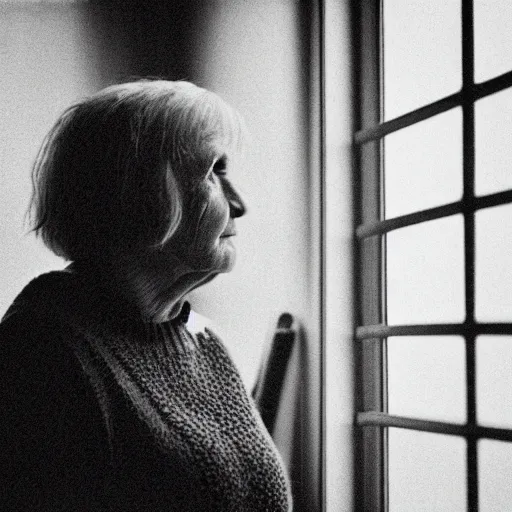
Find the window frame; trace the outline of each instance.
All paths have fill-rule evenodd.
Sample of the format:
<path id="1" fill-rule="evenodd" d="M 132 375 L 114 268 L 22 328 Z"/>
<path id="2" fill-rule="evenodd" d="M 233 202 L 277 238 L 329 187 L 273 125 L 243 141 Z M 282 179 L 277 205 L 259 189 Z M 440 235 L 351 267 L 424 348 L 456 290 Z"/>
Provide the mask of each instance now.
<path id="1" fill-rule="evenodd" d="M 355 212 L 356 310 L 355 349 L 356 367 L 356 480 L 355 484 L 356 510 L 388 510 L 387 429 L 392 427 L 459 436 L 467 440 L 467 511 L 478 511 L 478 465 L 477 442 L 482 438 L 512 442 L 512 429 L 485 427 L 477 424 L 476 411 L 475 340 L 481 334 L 512 335 L 512 323 L 477 323 L 475 316 L 475 211 L 512 202 L 512 189 L 478 197 L 474 193 L 475 159 L 475 102 L 512 86 L 512 71 L 480 83 L 474 83 L 474 51 L 473 0 L 461 0 L 462 46 L 462 87 L 459 91 L 401 116 L 383 122 L 381 94 L 383 90 L 382 23 L 383 0 L 362 0 L 353 2 L 355 65 L 357 71 L 355 112 L 357 124 L 353 139 L 356 167 L 355 194 L 357 207 Z M 386 233 L 404 227 L 449 216 L 462 213 L 464 220 L 465 321 L 458 324 L 386 325 L 385 245 Z M 383 220 L 383 141 L 385 136 L 456 107 L 461 107 L 463 118 L 463 196 L 459 201 L 393 218 Z M 467 422 L 461 425 L 447 422 L 423 420 L 387 414 L 386 341 L 389 336 L 460 335 L 465 339 L 466 359 Z"/>

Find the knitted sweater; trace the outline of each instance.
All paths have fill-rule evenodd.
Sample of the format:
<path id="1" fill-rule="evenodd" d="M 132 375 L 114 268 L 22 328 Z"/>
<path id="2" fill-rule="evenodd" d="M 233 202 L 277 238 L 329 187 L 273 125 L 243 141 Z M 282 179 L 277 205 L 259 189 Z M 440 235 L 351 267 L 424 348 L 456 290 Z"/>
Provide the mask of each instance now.
<path id="1" fill-rule="evenodd" d="M 3 510 L 156 511 L 290 511 L 291 507 L 288 485 L 279 456 L 254 407 L 229 356 L 219 338 L 209 328 L 195 335 L 187 327 L 187 304 L 178 319 L 160 324 L 146 324 L 129 305 L 106 289 L 91 288 L 72 273 L 64 271 L 43 275 L 31 282 L 16 299 L 0 325 L 0 408 L 0 501 Z"/>

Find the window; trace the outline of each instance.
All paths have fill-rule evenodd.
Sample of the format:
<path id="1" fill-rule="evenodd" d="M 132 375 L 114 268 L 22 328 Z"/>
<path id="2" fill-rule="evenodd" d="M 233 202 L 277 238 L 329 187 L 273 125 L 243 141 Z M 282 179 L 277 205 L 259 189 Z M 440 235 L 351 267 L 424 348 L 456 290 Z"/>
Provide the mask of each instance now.
<path id="1" fill-rule="evenodd" d="M 354 137 L 359 172 L 357 183 L 357 326 L 356 332 L 357 386 L 357 509 L 376 511 L 474 511 L 509 510 L 512 506 L 512 398 L 512 267 L 509 263 L 512 243 L 512 2 L 491 0 L 365 0 L 354 2 L 357 57 L 358 125 Z"/>

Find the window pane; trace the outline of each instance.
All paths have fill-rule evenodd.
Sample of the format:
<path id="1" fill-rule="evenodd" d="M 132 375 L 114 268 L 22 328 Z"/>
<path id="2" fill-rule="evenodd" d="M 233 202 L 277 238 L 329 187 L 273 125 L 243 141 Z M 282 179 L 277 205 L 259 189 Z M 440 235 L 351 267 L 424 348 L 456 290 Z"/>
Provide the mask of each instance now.
<path id="1" fill-rule="evenodd" d="M 476 354 L 477 406 L 477 419 L 479 424 L 497 427 L 512 428 L 512 336 L 481 336 L 477 337 Z"/>
<path id="2" fill-rule="evenodd" d="M 512 322 L 512 266 L 510 262 L 512 253 L 512 204 L 497 207 L 484 209 L 476 212 L 475 217 L 476 239 L 475 269 L 475 314 L 478 321 L 487 322 Z"/>
<path id="3" fill-rule="evenodd" d="M 385 119 L 393 118 L 458 91 L 461 86 L 461 7 L 460 0 L 432 0 L 427 2 L 420 0 L 384 0 L 383 14 L 384 52 L 384 97 Z"/>
<path id="4" fill-rule="evenodd" d="M 512 70 L 512 53 L 510 49 L 512 45 L 512 2 L 508 0 L 474 0 L 474 33 L 475 55 L 475 81 L 480 82 Z"/>
<path id="5" fill-rule="evenodd" d="M 458 437 L 390 428 L 389 433 L 389 512 L 461 512 L 466 510 L 466 443 L 464 439 Z"/>
<path id="6" fill-rule="evenodd" d="M 455 336 L 416 336 L 412 337 L 389 337 L 387 343 L 388 353 L 388 413 L 417 418 L 462 423 L 466 422 L 465 359 L 465 348 L 463 338 Z"/>
<path id="7" fill-rule="evenodd" d="M 478 442 L 479 504 L 479 512 L 488 512 L 507 511 L 512 510 L 512 487 L 510 483 L 512 479 L 512 443 L 483 439 Z"/>
<path id="8" fill-rule="evenodd" d="M 463 220 L 461 214 L 392 231 L 387 236 L 387 318 L 389 324 L 443 323 L 460 322 L 464 321 L 464 293 Z"/>
<path id="9" fill-rule="evenodd" d="M 462 117 L 460 109 L 455 109 L 394 133 L 385 138 L 385 218 L 394 217 L 452 202 L 460 199 L 462 195 Z"/>
<path id="10" fill-rule="evenodd" d="M 508 89 L 483 99 L 475 103 L 475 191 L 477 195 L 484 195 L 512 188 L 512 147 L 510 141 L 510 134 L 512 130 L 512 89 Z"/>

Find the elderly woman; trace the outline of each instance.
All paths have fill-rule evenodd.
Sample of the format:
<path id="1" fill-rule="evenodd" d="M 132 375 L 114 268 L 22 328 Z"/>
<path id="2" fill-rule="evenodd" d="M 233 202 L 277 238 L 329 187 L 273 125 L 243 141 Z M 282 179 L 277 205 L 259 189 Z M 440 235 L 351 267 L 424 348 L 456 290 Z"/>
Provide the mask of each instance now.
<path id="1" fill-rule="evenodd" d="M 291 510 L 288 484 L 278 455 L 220 339 L 191 311 L 185 294 L 234 266 L 235 219 L 245 214 L 245 205 L 230 179 L 243 131 L 239 115 L 214 94 L 186 82 L 140 81 L 110 87 L 67 109 L 50 132 L 35 163 L 32 208 L 35 231 L 53 252 L 72 262 L 64 271 L 51 272 L 35 279 L 19 294 L 0 324 L 0 473 L 1 510 L 92 511 L 285 511 Z"/>

